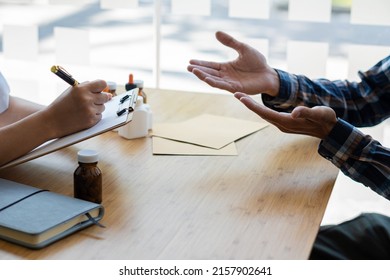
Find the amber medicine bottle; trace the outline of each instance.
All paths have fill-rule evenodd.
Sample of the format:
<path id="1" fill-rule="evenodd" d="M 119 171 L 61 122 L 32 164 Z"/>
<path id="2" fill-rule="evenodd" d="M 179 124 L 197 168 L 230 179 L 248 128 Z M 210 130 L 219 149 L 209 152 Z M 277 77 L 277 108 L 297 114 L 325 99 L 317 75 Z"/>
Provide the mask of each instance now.
<path id="1" fill-rule="evenodd" d="M 98 166 L 98 155 L 97 151 L 91 150 L 82 150 L 78 152 L 78 161 L 79 165 L 74 172 L 74 197 L 85 200 L 100 204 L 102 201 L 102 173 Z"/>

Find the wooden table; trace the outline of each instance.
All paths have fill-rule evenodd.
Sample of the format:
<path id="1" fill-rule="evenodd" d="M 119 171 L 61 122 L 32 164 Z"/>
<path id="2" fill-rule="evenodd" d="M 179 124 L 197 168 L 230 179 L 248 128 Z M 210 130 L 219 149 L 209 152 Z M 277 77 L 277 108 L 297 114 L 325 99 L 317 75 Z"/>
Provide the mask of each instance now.
<path id="1" fill-rule="evenodd" d="M 109 132 L 16 167 L 0 170 L 0 177 L 73 196 L 73 173 L 77 165 L 77 151 L 85 148 L 98 150 L 100 154 L 99 166 L 103 173 L 103 204 L 106 211 L 102 222 L 107 228 L 92 226 L 41 250 L 31 250 L 0 240 L 0 259 L 219 259 L 307 259 L 327 204 L 338 170 L 317 154 L 318 140 L 304 136 L 284 134 L 271 126 L 237 141 L 238 156 L 152 156 L 152 137 L 130 140 L 123 139 L 115 132 Z M 194 116 L 206 113 L 259 121 L 259 117 L 247 109 L 231 95 L 225 95 L 149 90 L 147 96 L 153 112 L 154 123 L 182 121 Z"/>

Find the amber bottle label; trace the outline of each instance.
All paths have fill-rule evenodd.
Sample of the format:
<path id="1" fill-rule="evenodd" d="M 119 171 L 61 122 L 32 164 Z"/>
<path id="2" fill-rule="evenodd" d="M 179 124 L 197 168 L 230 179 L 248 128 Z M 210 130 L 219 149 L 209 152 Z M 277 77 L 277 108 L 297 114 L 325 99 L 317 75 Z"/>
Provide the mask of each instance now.
<path id="1" fill-rule="evenodd" d="M 102 174 L 100 169 L 96 166 L 91 166 L 86 165 L 86 166 L 81 165 L 74 171 L 74 197 L 85 200 L 100 204 L 102 201 Z"/>

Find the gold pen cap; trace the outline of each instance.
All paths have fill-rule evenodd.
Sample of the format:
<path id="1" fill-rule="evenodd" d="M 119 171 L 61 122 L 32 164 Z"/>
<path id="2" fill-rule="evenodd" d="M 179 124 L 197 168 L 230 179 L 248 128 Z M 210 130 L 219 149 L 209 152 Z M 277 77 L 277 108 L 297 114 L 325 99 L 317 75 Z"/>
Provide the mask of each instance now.
<path id="1" fill-rule="evenodd" d="M 57 73 L 60 68 L 59 66 L 53 65 L 51 68 L 51 72 L 56 73 Z"/>

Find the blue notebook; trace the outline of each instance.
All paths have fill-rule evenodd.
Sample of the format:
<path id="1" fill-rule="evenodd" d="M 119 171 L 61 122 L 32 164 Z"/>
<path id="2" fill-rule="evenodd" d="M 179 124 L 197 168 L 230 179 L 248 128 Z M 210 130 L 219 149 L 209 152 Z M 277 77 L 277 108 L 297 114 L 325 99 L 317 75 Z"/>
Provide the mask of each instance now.
<path id="1" fill-rule="evenodd" d="M 42 248 L 54 242 L 86 227 L 96 224 L 101 220 L 104 214 L 104 209 L 102 205 L 82 200 L 26 185 L 3 179 L 0 179 L 0 238 L 29 248 L 37 249 Z"/>

